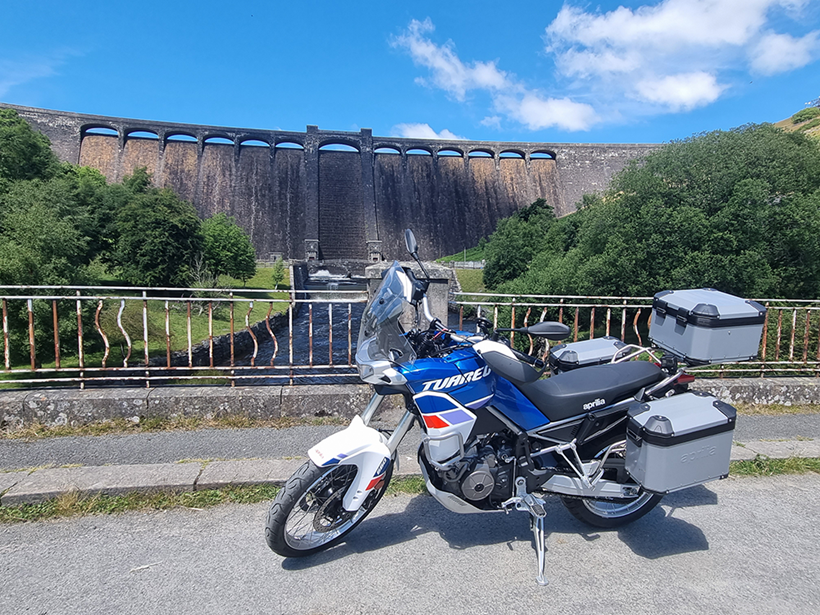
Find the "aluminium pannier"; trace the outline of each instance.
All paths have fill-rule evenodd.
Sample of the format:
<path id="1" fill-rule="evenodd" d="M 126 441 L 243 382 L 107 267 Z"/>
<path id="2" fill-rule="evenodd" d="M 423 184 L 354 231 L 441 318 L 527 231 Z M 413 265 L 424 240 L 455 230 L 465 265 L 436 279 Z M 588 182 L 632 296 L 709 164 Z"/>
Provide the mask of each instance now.
<path id="1" fill-rule="evenodd" d="M 624 351 L 625 343 L 615 337 L 607 336 L 605 337 L 559 345 L 551 349 L 549 360 L 550 367 L 554 374 L 573 370 L 578 368 L 609 363 L 615 357 L 619 357 L 628 353 L 628 349 Z"/>
<path id="2" fill-rule="evenodd" d="M 704 364 L 755 359 L 757 355 L 766 315 L 766 308 L 758 303 L 705 287 L 704 289 L 664 291 L 654 295 L 652 319 L 649 332 L 649 339 L 660 348 L 692 364 Z"/>
<path id="3" fill-rule="evenodd" d="M 647 490 L 664 494 L 725 477 L 728 473 L 736 416 L 735 408 L 706 393 L 690 392 L 650 402 L 633 404 L 628 412 L 625 470 Z"/>

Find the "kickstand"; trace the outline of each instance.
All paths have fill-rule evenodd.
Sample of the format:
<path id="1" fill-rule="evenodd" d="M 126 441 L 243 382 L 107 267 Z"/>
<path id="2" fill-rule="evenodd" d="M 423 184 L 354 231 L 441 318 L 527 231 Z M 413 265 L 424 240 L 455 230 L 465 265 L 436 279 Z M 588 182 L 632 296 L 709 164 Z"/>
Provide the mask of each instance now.
<path id="1" fill-rule="evenodd" d="M 529 512 L 531 517 L 531 528 L 533 532 L 535 547 L 538 560 L 538 574 L 536 578 L 538 584 L 542 586 L 548 585 L 548 581 L 545 576 L 545 558 L 546 554 L 544 521 L 546 514 L 543 500 L 526 491 L 526 478 L 519 477 L 515 480 L 516 494 L 501 505 L 506 509 L 512 506 L 521 511 Z"/>
<path id="2" fill-rule="evenodd" d="M 544 522 L 545 516 L 532 516 L 531 521 L 532 529 L 534 537 L 535 547 L 538 560 L 538 574 L 536 578 L 538 584 L 542 586 L 548 585 L 548 581 L 545 575 L 545 541 Z"/>

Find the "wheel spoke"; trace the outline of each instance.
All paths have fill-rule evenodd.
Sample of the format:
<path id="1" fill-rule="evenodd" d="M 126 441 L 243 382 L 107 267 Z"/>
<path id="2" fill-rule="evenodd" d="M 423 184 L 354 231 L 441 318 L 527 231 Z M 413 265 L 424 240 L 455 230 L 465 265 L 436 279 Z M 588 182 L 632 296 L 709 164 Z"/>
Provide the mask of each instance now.
<path id="1" fill-rule="evenodd" d="M 352 513 L 344 510 L 342 503 L 344 495 L 355 479 L 357 471 L 356 466 L 336 466 L 323 475 L 311 485 L 290 513 L 285 523 L 284 534 L 286 542 L 293 548 L 301 550 L 311 549 L 330 542 L 346 531 L 369 510 L 364 506 Z"/>

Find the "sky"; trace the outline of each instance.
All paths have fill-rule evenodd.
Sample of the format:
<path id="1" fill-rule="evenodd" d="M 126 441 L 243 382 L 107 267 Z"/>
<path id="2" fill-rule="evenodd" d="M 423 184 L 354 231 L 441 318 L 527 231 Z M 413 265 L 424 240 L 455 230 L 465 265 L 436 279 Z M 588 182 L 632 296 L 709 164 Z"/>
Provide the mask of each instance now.
<path id="1" fill-rule="evenodd" d="M 368 127 L 378 136 L 562 143 L 661 143 L 706 131 L 785 119 L 820 96 L 820 0 L 649 0 L 589 3 L 578 0 L 458 1 L 370 2 L 211 0 L 155 2 L 0 0 L 0 102 L 89 114 L 256 129 L 302 131 L 310 124 L 326 130 L 353 131 Z"/>

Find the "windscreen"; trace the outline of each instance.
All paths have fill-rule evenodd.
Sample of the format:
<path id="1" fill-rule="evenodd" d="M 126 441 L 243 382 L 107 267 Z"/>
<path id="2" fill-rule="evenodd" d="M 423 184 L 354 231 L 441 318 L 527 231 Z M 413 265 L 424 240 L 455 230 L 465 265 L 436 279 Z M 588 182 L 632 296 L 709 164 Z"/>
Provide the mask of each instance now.
<path id="1" fill-rule="evenodd" d="M 386 272 L 379 288 L 366 307 L 362 317 L 358 345 L 359 349 L 366 347 L 370 360 L 386 360 L 396 363 L 405 363 L 416 359 L 415 354 L 399 322 L 401 316 L 411 296 L 412 288 L 411 282 L 396 260 Z"/>

